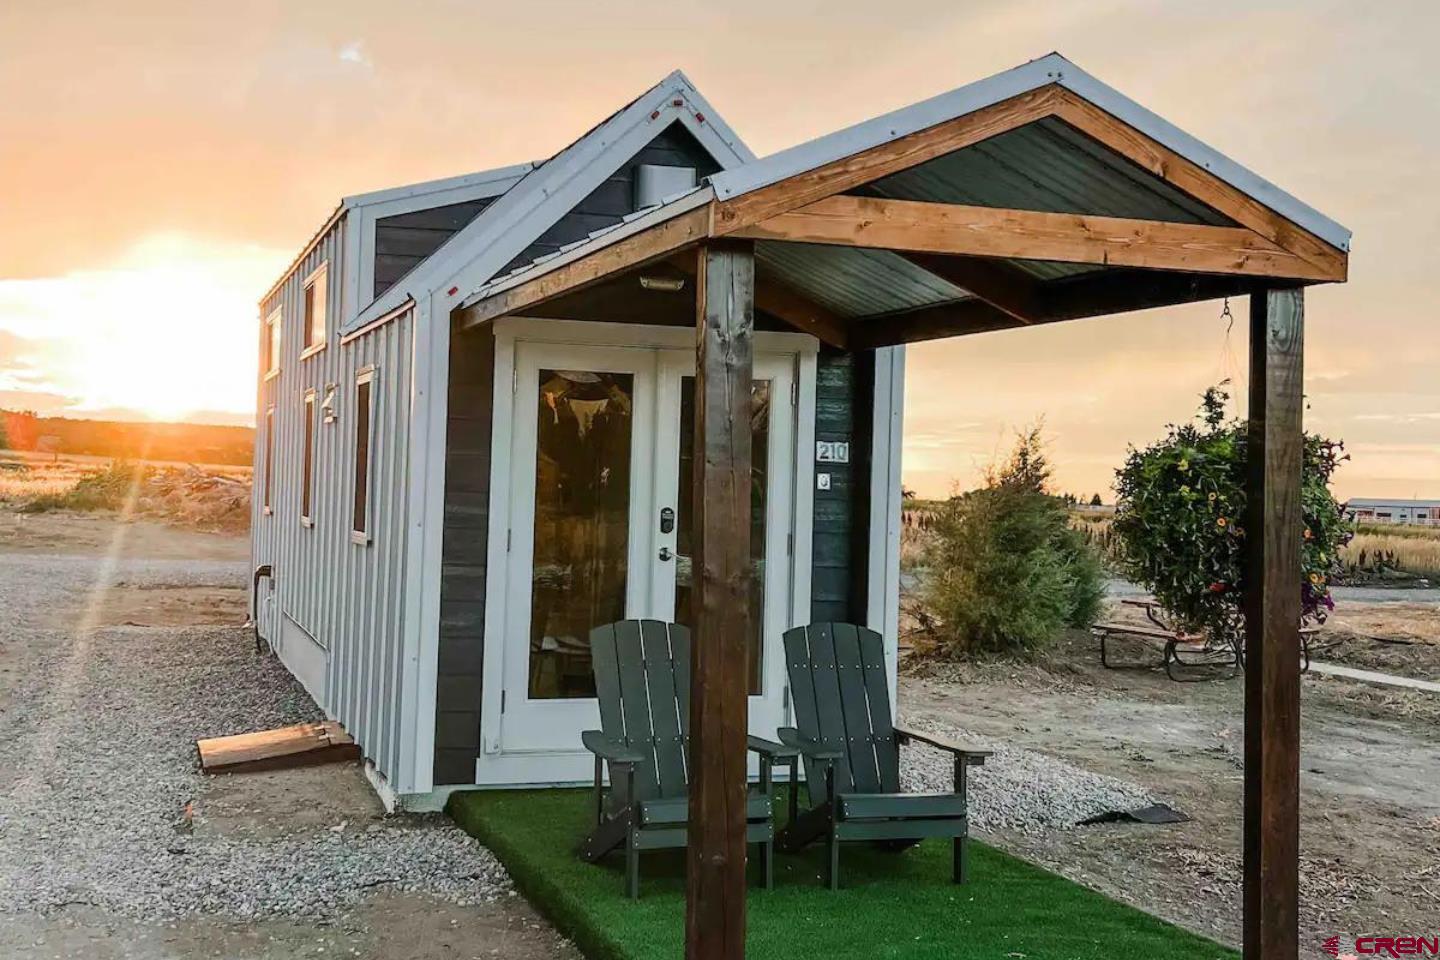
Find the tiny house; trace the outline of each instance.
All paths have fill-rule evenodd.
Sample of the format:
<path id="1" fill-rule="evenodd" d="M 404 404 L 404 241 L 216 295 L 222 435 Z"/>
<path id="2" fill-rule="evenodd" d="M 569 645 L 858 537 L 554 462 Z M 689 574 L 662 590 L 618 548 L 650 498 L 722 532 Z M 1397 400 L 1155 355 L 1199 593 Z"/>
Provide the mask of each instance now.
<path id="1" fill-rule="evenodd" d="M 495 277 L 550 257 L 755 157 L 678 71 L 548 160 L 345 198 L 261 302 L 253 547 L 259 632 L 327 714 L 343 724 L 365 751 L 367 771 L 385 801 L 423 808 L 454 788 L 582 781 L 592 770 L 578 734 L 598 722 L 586 640 L 590 627 L 629 616 L 686 621 L 691 578 L 689 487 L 693 425 L 694 331 L 636 310 L 622 319 L 511 318 L 477 331 L 462 331 L 452 317 L 460 298 Z M 893 638 L 898 617 L 899 425 L 904 347 L 858 353 L 833 349 L 773 317 L 758 315 L 751 408 L 753 452 L 751 716 L 770 736 L 789 712 L 779 640 L 784 629 L 816 619 L 866 622 Z M 656 305 L 696 296 L 684 278 L 659 270 L 644 293 Z"/>
<path id="2" fill-rule="evenodd" d="M 432 806 L 453 789 L 582 782 L 593 769 L 579 734 L 599 724 L 587 641 L 590 628 L 623 618 L 657 618 L 732 631 L 723 651 L 728 709 L 739 705 L 743 672 L 751 732 L 771 738 L 793 715 L 780 648 L 784 630 L 816 621 L 852 621 L 880 632 L 893 704 L 899 595 L 900 463 L 905 344 L 1231 296 L 1251 296 L 1252 348 L 1300 357 L 1303 287 L 1347 278 L 1350 231 L 1054 54 L 758 160 L 683 75 L 674 73 L 547 160 L 346 198 L 261 303 L 253 551 L 257 628 L 290 670 L 362 747 L 374 785 L 389 804 Z M 1281 366 L 1257 368 L 1296 412 L 1300 377 L 1280 378 Z M 1299 671 L 1275 654 L 1255 660 L 1269 686 Z M 1267 590 L 1298 603 L 1280 562 L 1265 567 Z M 749 606 L 743 651 L 738 617 L 713 600 L 721 578 L 730 604 Z M 723 472 L 721 510 L 696 493 Z M 1276 455 L 1264 474 L 1278 485 L 1294 462 Z"/>

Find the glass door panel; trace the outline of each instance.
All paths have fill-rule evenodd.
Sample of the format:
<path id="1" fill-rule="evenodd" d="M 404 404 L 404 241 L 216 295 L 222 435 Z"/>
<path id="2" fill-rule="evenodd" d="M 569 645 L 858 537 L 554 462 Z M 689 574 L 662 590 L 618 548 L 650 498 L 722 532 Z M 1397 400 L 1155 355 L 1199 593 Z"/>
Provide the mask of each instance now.
<path id="1" fill-rule="evenodd" d="M 653 495 L 655 392 L 655 351 L 575 344 L 522 342 L 515 345 L 514 403 L 510 412 L 509 519 L 504 546 L 507 568 L 498 739 L 487 742 L 487 749 L 508 754 L 566 753 L 581 757 L 580 732 L 599 725 L 588 635 L 598 625 L 649 614 L 654 548 L 648 523 Z"/>
<path id="2" fill-rule="evenodd" d="M 537 405 L 533 558 L 529 631 L 528 695 L 530 699 L 589 698 L 595 695 L 588 636 L 593 627 L 625 618 L 627 601 L 632 437 L 634 426 L 634 374 L 541 368 L 534 401 Z"/>
<path id="3" fill-rule="evenodd" d="M 752 382 L 750 414 L 752 446 L 750 530 L 750 578 L 749 694 L 757 696 L 762 690 L 763 649 L 769 471 L 771 403 L 771 380 L 756 380 Z M 685 375 L 680 382 L 675 590 L 675 622 L 693 627 L 693 506 L 695 399 L 695 377 Z"/>

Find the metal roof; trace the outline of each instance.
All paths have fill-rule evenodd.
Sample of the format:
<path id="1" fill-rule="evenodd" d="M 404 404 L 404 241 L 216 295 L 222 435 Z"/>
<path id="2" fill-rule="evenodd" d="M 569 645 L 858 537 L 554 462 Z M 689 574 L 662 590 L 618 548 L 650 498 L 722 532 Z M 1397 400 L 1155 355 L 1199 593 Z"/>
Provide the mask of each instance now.
<path id="1" fill-rule="evenodd" d="M 389 312 L 407 297 L 421 298 L 433 294 L 439 302 L 436 309 L 448 311 L 469 291 L 490 283 L 495 273 L 584 197 L 620 163 L 616 156 L 628 157 L 645 144 L 657 130 L 677 121 L 683 125 L 723 168 L 754 161 L 754 155 L 681 71 L 677 70 L 522 177 L 519 182 L 408 274 L 404 282 L 393 285 L 346 324 L 342 331 L 348 333 Z"/>
<path id="2" fill-rule="evenodd" d="M 1346 507 L 1371 507 L 1386 506 L 1418 508 L 1429 508 L 1440 507 L 1440 500 L 1380 498 L 1350 498 L 1346 503 Z"/>
<path id="3" fill-rule="evenodd" d="M 967 298 L 967 292 L 890 251 L 840 247 L 801 243 L 765 242 L 757 242 L 755 253 L 758 269 L 832 312 L 846 318 L 892 313 Z"/>
<path id="4" fill-rule="evenodd" d="M 890 175 L 863 187 L 863 193 L 887 198 L 1065 213 L 1079 211 L 1104 216 L 1215 225 L 1234 225 L 1232 221 L 1056 118 L 1046 118 Z"/>
<path id="5" fill-rule="evenodd" d="M 1194 163 L 1337 248 L 1348 251 L 1351 231 L 1081 70 L 1057 52 L 1034 61 L 921 102 L 816 139 L 709 178 L 721 200 L 744 194 L 787 178 L 1051 84 L 1062 86 Z"/>
<path id="6" fill-rule="evenodd" d="M 1044 85 L 1059 83 L 1333 244 L 1346 249 L 1350 233 L 1082 72 L 1056 53 L 1016 69 L 765 158 L 730 167 L 706 179 L 704 188 L 678 202 L 663 204 L 626 223 L 598 232 L 559 253 L 488 281 L 462 300 L 465 307 L 694 207 L 711 197 L 723 201 Z M 897 199 L 1233 227 L 1234 221 L 1057 118 L 1049 116 L 855 188 L 853 193 Z M 890 251 L 800 243 L 758 241 L 755 252 L 759 270 L 843 318 L 872 317 L 969 299 L 971 294 Z M 1011 259 L 1006 262 L 1041 282 L 1105 270 L 1104 265 Z"/>

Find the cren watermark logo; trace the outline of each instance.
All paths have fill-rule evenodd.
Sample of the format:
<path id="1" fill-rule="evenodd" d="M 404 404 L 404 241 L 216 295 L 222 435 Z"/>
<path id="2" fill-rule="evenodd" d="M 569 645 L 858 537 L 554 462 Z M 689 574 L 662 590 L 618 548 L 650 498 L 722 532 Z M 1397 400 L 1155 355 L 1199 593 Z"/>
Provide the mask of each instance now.
<path id="1" fill-rule="evenodd" d="M 1407 957 L 1440 957 L 1440 933 L 1430 936 L 1363 936 L 1355 938 L 1352 950 L 1346 951 L 1340 937 L 1332 936 L 1323 942 L 1322 951 L 1338 960 L 1358 960 L 1363 956 L 1372 956 L 1398 958 Z"/>

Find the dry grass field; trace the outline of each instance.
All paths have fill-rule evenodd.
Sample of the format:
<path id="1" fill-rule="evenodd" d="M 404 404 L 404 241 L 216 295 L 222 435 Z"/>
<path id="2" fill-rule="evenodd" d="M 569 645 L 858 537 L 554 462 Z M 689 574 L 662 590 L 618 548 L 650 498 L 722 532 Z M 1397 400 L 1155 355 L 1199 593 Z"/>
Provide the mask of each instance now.
<path id="1" fill-rule="evenodd" d="M 248 527 L 251 468 L 232 465 L 203 465 L 155 461 L 126 461 L 83 455 L 55 455 L 0 450 L 0 507 L 19 513 L 40 513 L 60 511 L 110 511 L 203 530 L 232 533 L 241 532 Z"/>

